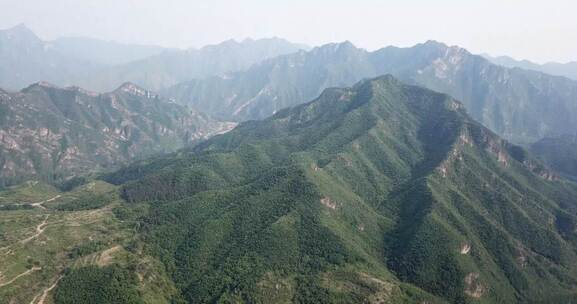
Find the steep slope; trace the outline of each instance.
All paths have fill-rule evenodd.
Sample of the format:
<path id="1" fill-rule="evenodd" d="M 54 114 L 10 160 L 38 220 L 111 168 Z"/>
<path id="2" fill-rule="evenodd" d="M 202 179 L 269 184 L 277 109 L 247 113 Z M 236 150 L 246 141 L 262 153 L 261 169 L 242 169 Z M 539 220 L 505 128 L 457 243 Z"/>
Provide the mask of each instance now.
<path id="1" fill-rule="evenodd" d="M 43 81 L 47 81 L 60 84 L 68 84 L 69 80 L 77 78 L 84 74 L 98 67 L 89 62 L 75 58 L 71 58 L 50 48 L 29 29 L 23 25 L 4 30 L 0 30 L 0 87 L 15 90 L 20 89 L 34 82 Z"/>
<path id="2" fill-rule="evenodd" d="M 306 47 L 298 44 L 294 44 L 282 39 L 273 38 L 255 40 L 249 39 L 239 42 L 232 40 L 226 41 L 219 44 L 206 46 L 200 49 L 178 50 L 171 50 L 137 61 L 105 69 L 80 80 L 81 86 L 96 90 L 109 90 L 126 81 L 130 81 L 145 87 L 155 90 L 162 89 L 180 82 L 196 78 L 201 78 L 209 76 L 223 76 L 230 72 L 242 70 L 266 59 L 295 52 Z"/>
<path id="3" fill-rule="evenodd" d="M 470 303 L 508 303 L 574 299 L 574 287 L 577 282 L 575 225 L 577 221 L 577 189 L 575 185 L 555 177 L 519 147 L 509 144 L 467 116 L 461 103 L 448 96 L 401 83 L 389 75 L 357 83 L 353 88 L 328 89 L 312 102 L 280 111 L 267 120 L 245 122 L 230 132 L 170 156 L 144 161 L 104 177 L 108 181 L 122 185 L 122 196 L 137 206 L 146 202 L 150 209 L 139 225 L 145 249 L 161 258 L 187 302 L 358 303 L 433 303 L 437 302 Z"/>
<path id="4" fill-rule="evenodd" d="M 549 166 L 558 172 L 577 180 L 577 136 L 573 135 L 564 135 L 557 137 L 551 137 L 545 138 L 531 145 L 530 150 Z"/>
<path id="5" fill-rule="evenodd" d="M 511 68 L 517 67 L 519 68 L 538 71 L 552 75 L 562 76 L 573 79 L 573 80 L 577 80 L 577 62 L 560 63 L 556 62 L 550 62 L 543 64 L 539 64 L 526 60 L 517 60 L 513 58 L 507 56 L 503 56 L 493 57 L 486 54 L 481 55 L 493 63 L 500 65 Z"/>
<path id="6" fill-rule="evenodd" d="M 0 185 L 10 184 L 30 178 L 38 178 L 48 181 L 59 181 L 76 174 L 87 174 L 104 169 L 111 169 L 121 164 L 156 153 L 173 151 L 194 141 L 228 129 L 231 125 L 215 121 L 204 115 L 187 108 L 161 99 L 156 95 L 129 83 L 125 84 L 113 92 L 102 94 L 85 91 L 76 87 L 66 88 L 59 88 L 46 83 L 37 83 L 17 93 L 0 92 Z"/>
<path id="7" fill-rule="evenodd" d="M 388 47 L 372 52 L 356 48 L 348 42 L 322 46 L 313 50 L 271 59 L 244 71 L 233 74 L 226 78 L 213 78 L 182 83 L 163 92 L 166 96 L 175 98 L 182 103 L 190 104 L 222 119 L 241 121 L 252 119 L 262 119 L 287 106 L 303 103 L 315 97 L 326 87 L 348 85 L 365 78 L 390 73 L 407 82 L 417 84 L 453 96 L 462 101 L 472 117 L 507 139 L 519 143 L 530 143 L 546 136 L 563 134 L 577 127 L 577 82 L 568 79 L 520 69 L 510 69 L 495 65 L 480 56 L 473 55 L 463 49 L 431 41 L 409 48 Z"/>
<path id="8" fill-rule="evenodd" d="M 133 45 L 82 37 L 65 37 L 46 42 L 47 48 L 51 48 L 58 52 L 71 58 L 76 58 L 85 61 L 107 66 L 125 64 L 129 62 L 140 60 L 170 50 L 159 46 L 147 45 Z"/>

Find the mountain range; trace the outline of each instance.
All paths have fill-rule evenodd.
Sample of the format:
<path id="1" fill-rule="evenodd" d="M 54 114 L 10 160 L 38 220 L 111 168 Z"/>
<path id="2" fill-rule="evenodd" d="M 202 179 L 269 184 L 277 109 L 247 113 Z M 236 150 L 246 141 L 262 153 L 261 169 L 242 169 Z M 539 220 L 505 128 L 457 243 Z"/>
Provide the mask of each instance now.
<path id="1" fill-rule="evenodd" d="M 131 45 L 78 37 L 43 41 L 23 25 L 0 32 L 0 180 L 0 303 L 84 303 L 88 302 L 145 303 L 577 303 L 577 81 L 544 73 L 545 67 L 475 55 L 459 47 L 432 41 L 405 48 L 391 46 L 370 52 L 345 41 L 312 48 L 277 38 L 226 42 L 197 49 L 178 50 L 155 46 Z"/>
<path id="2" fill-rule="evenodd" d="M 113 92 L 101 94 L 88 91 L 76 87 L 60 88 L 42 81 L 17 92 L 0 91 L 0 185 L 5 186 L 31 179 L 38 179 L 50 182 L 64 181 L 78 175 L 87 175 L 104 170 L 109 170 L 138 159 L 158 153 L 171 152 L 195 141 L 232 128 L 234 124 L 218 122 L 199 112 L 160 98 L 159 96 L 130 83 L 125 83 Z"/>
<path id="3" fill-rule="evenodd" d="M 528 70 L 533 70 L 538 71 L 552 75 L 563 76 L 577 81 L 577 62 L 557 63 L 559 62 L 549 62 L 544 64 L 540 64 L 532 62 L 528 60 L 517 60 L 511 57 L 507 56 L 498 56 L 494 57 L 487 54 L 482 54 L 482 56 L 494 63 L 507 67 L 512 68 L 520 68 Z"/>
<path id="4" fill-rule="evenodd" d="M 19 25 L 12 28 L 0 31 L 0 87 L 12 90 L 17 90 L 27 86 L 34 82 L 45 81 L 61 84 L 67 84 L 68 80 L 77 79 L 82 75 L 98 67 L 94 63 L 84 60 L 75 58 L 71 58 L 66 55 L 48 47 L 46 43 L 38 38 L 30 29 L 23 25 Z"/>
<path id="5" fill-rule="evenodd" d="M 328 87 L 350 85 L 364 78 L 390 73 L 406 82 L 419 85 L 453 96 L 462 101 L 471 116 L 503 137 L 517 143 L 532 143 L 544 137 L 564 134 L 577 128 L 577 82 L 564 78 L 527 70 L 506 68 L 492 63 L 459 47 L 452 47 L 433 41 L 407 48 L 388 47 L 372 52 L 357 48 L 349 42 L 325 45 L 311 50 L 277 57 L 224 77 L 212 77 L 185 82 L 164 90 L 162 94 L 184 104 L 189 104 L 221 119 L 240 121 L 264 118 L 285 107 L 299 104 L 311 99 Z"/>
<path id="6" fill-rule="evenodd" d="M 136 61 L 103 69 L 78 80 L 81 86 L 95 90 L 108 90 L 126 81 L 130 81 L 147 88 L 154 90 L 162 89 L 181 82 L 196 78 L 202 78 L 210 76 L 217 76 L 224 77 L 228 73 L 245 69 L 261 61 L 278 56 L 295 52 L 300 49 L 308 48 L 303 45 L 291 43 L 283 39 L 275 38 L 257 40 L 247 39 L 240 42 L 229 40 L 219 44 L 206 46 L 200 49 L 176 50 L 168 51 Z"/>
<path id="7" fill-rule="evenodd" d="M 279 38 L 262 39 L 256 40 L 246 39 L 241 42 L 231 40 L 197 49 L 184 50 L 163 48 L 155 46 L 131 45 L 80 37 L 61 38 L 51 41 L 43 41 L 28 28 L 22 24 L 15 27 L 0 31 L 0 87 L 13 90 L 17 90 L 36 82 L 45 81 L 62 86 L 73 85 L 100 92 L 113 90 L 125 82 L 132 82 L 148 89 L 157 90 L 189 79 L 217 75 L 221 75 L 246 68 L 265 59 L 294 52 L 300 49 L 308 49 L 306 45 L 292 43 Z"/>
<path id="8" fill-rule="evenodd" d="M 467 115 L 463 104 L 449 96 L 400 82 L 390 75 L 360 82 L 350 88 L 327 89 L 314 101 L 280 111 L 265 120 L 244 122 L 232 131 L 171 155 L 140 162 L 105 176 L 105 180 L 120 185 L 123 198 L 135 207 L 145 205 L 148 213 L 137 220 L 141 239 L 148 251 L 162 261 L 179 290 L 176 300 L 191 303 L 265 302 L 280 303 L 557 303 L 574 301 L 577 281 L 577 237 L 577 186 L 552 173 L 522 148 L 508 143 Z"/>

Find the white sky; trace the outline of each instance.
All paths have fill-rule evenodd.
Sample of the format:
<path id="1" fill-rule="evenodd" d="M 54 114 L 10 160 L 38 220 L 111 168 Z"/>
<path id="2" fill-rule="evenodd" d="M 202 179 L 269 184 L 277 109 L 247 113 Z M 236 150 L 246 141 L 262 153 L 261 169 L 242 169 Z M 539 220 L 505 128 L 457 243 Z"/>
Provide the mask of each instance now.
<path id="1" fill-rule="evenodd" d="M 229 39 L 258 38 L 277 36 L 296 42 L 306 43 L 313 46 L 329 42 L 349 40 L 356 45 L 370 50 L 389 45 L 408 46 L 431 39 L 462 46 L 475 53 L 487 52 L 493 55 L 505 54 L 520 59 L 529 59 L 537 62 L 556 61 L 577 61 L 577 0 L 399 0 L 395 1 L 381 0 L 212 0 L 0 0 L 0 28 L 7 28 L 23 22 L 45 40 L 63 36 L 84 36 L 130 43 L 155 44 L 174 47 L 196 47 Z"/>

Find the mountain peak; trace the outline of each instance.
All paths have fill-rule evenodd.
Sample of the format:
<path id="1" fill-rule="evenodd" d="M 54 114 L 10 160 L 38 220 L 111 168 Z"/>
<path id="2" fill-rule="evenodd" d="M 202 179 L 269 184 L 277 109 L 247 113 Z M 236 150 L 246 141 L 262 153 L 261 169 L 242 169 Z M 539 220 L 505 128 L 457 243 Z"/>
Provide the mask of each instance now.
<path id="1" fill-rule="evenodd" d="M 22 23 L 8 29 L 0 30 L 0 35 L 4 34 L 8 39 L 12 39 L 16 38 L 37 41 L 41 41 L 31 29 L 27 27 L 24 23 Z"/>
<path id="2" fill-rule="evenodd" d="M 403 82 L 402 82 L 391 74 L 387 74 L 379 76 L 369 79 L 365 81 L 372 83 L 378 83 L 394 85 L 396 86 L 403 85 Z"/>
<path id="3" fill-rule="evenodd" d="M 348 40 L 346 40 L 335 44 L 335 47 L 340 50 L 357 50 L 358 48 L 350 41 Z"/>
<path id="4" fill-rule="evenodd" d="M 448 45 L 442 42 L 435 40 L 428 40 L 424 43 L 422 44 L 425 46 L 433 47 L 444 48 L 448 48 Z"/>
<path id="5" fill-rule="evenodd" d="M 29 27 L 25 26 L 27 25 L 23 23 L 21 23 L 9 28 L 4 30 L 4 31 L 17 32 L 32 32 Z"/>
<path id="6" fill-rule="evenodd" d="M 312 50 L 313 52 L 334 53 L 346 53 L 358 51 L 361 51 L 361 49 L 357 48 L 354 44 L 347 40 L 342 42 L 336 43 L 330 43 L 317 47 L 316 47 Z"/>
<path id="7" fill-rule="evenodd" d="M 35 88 L 47 89 L 48 88 L 57 88 L 59 87 L 47 81 L 40 81 L 32 84 L 21 90 L 21 92 L 25 92 Z"/>
<path id="8" fill-rule="evenodd" d="M 124 92 L 133 95 L 151 98 L 157 95 L 131 82 L 125 82 L 115 90 L 114 89 L 114 93 Z"/>

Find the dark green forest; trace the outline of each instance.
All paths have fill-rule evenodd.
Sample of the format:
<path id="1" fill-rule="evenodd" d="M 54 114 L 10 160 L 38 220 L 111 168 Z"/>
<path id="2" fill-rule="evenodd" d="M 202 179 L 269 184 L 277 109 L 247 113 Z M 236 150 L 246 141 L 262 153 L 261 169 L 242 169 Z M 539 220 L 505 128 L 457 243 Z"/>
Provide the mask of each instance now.
<path id="1" fill-rule="evenodd" d="M 328 89 L 314 102 L 281 111 L 267 120 L 243 123 L 233 131 L 168 156 L 146 160 L 102 177 L 107 181 L 121 185 L 121 195 L 133 209 L 146 204 L 148 212 L 135 219 L 145 250 L 160 258 L 180 291 L 175 301 L 194 303 L 267 302 L 326 303 L 356 303 L 383 299 L 388 303 L 442 302 L 459 303 L 541 303 L 553 296 L 564 301 L 573 301 L 573 287 L 577 282 L 575 238 L 571 230 L 577 222 L 577 187 L 572 183 L 555 176 L 522 148 L 509 144 L 468 117 L 459 103 L 448 96 L 404 84 L 389 76 L 362 82 L 350 89 Z"/>

